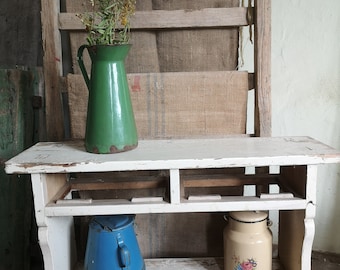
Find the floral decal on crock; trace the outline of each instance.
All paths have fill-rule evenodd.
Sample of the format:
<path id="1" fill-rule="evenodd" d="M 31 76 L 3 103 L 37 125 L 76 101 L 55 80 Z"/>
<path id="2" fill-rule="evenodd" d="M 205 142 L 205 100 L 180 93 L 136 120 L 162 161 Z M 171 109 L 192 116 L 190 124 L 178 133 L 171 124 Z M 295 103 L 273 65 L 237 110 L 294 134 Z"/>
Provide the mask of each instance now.
<path id="1" fill-rule="evenodd" d="M 256 270 L 257 264 L 256 260 L 252 258 L 251 259 L 243 260 L 242 263 L 239 257 L 234 257 L 235 265 L 233 269 L 234 270 Z"/>

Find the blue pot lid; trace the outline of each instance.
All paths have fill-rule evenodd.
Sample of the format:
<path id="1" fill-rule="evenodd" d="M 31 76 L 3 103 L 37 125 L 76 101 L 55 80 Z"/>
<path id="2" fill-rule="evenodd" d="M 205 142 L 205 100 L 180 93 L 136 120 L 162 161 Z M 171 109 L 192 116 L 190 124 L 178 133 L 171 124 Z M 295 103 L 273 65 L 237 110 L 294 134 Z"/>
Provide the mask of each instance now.
<path id="1" fill-rule="evenodd" d="M 90 226 L 98 227 L 105 230 L 110 231 L 120 230 L 134 222 L 134 215 L 115 215 L 113 216 L 97 216 L 92 219 Z"/>

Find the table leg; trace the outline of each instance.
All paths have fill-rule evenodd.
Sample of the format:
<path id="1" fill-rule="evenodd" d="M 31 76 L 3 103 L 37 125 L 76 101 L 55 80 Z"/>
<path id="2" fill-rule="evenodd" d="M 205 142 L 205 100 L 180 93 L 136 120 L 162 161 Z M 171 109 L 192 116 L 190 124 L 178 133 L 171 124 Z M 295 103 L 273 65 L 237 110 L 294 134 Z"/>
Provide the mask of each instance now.
<path id="1" fill-rule="evenodd" d="M 73 217 L 55 217 L 51 218 L 46 219 L 47 226 L 42 226 L 38 228 L 38 233 L 39 241 L 43 256 L 44 262 L 44 269 L 47 270 L 72 270 L 76 262 L 73 221 Z"/>
<path id="2" fill-rule="evenodd" d="M 31 174 L 32 187 L 34 196 L 34 203 L 36 220 L 38 227 L 38 233 L 39 243 L 42 251 L 45 269 L 46 270 L 72 270 L 72 268 L 76 262 L 76 258 L 74 234 L 73 216 L 57 217 L 47 217 L 45 214 L 45 208 L 46 206 L 60 189 L 64 186 L 67 181 L 67 178 L 65 174 L 56 175 L 38 174 Z"/>
<path id="3" fill-rule="evenodd" d="M 305 233 L 302 247 L 301 262 L 301 269 L 311 270 L 311 262 L 312 248 L 315 232 L 315 225 L 314 221 L 316 209 L 315 205 L 311 203 L 309 203 L 306 210 L 306 213 L 304 221 L 305 229 Z"/>

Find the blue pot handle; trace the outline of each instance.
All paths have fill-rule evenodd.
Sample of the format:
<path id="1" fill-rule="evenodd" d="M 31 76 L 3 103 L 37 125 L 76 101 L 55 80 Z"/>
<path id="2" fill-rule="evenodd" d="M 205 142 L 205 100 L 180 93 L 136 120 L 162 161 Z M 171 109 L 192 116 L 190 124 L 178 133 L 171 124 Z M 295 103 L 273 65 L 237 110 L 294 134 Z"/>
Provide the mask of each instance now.
<path id="1" fill-rule="evenodd" d="M 81 71 L 87 86 L 88 90 L 90 90 L 90 79 L 86 70 L 83 60 L 83 52 L 86 47 L 87 50 L 89 46 L 87 45 L 81 45 L 78 50 L 77 55 L 77 60 Z"/>
<path id="2" fill-rule="evenodd" d="M 117 235 L 118 247 L 118 254 L 120 263 L 120 267 L 123 269 L 129 269 L 130 263 L 130 253 L 122 238 L 120 234 Z"/>

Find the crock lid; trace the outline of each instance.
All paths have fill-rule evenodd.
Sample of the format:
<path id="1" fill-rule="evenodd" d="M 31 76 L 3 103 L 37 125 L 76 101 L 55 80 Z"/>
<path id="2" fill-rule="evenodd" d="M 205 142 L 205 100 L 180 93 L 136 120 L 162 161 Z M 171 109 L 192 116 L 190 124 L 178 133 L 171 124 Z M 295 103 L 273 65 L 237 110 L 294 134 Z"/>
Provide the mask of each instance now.
<path id="1" fill-rule="evenodd" d="M 268 215 L 266 212 L 258 211 L 242 211 L 238 212 L 230 212 L 229 216 L 233 219 L 240 222 L 249 223 L 254 223 L 263 221 L 267 219 Z"/>
<path id="2" fill-rule="evenodd" d="M 133 222 L 134 218 L 134 215 L 114 215 L 112 216 L 97 216 L 92 219 L 91 224 L 92 226 L 99 227 L 108 231 L 112 231 L 119 230 L 129 225 Z"/>

